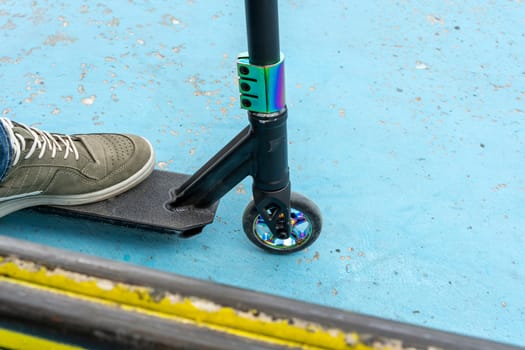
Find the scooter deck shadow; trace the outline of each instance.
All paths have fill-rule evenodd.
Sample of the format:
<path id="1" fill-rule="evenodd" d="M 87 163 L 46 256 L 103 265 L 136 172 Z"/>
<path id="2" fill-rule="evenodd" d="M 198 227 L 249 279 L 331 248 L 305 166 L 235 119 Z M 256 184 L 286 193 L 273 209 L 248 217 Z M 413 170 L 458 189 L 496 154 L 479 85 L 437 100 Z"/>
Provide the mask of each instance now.
<path id="1" fill-rule="evenodd" d="M 213 221 L 218 205 L 218 201 L 206 208 L 198 208 L 191 206 L 182 207 L 171 210 L 167 209 L 165 205 L 170 199 L 171 190 L 180 186 L 190 176 L 185 174 L 155 170 L 147 179 L 134 188 L 120 195 L 110 199 L 92 204 L 76 206 L 43 206 L 34 208 L 40 212 L 87 219 L 115 224 L 152 230 L 162 232 L 177 233 L 188 236 L 201 232 L 204 226 Z"/>

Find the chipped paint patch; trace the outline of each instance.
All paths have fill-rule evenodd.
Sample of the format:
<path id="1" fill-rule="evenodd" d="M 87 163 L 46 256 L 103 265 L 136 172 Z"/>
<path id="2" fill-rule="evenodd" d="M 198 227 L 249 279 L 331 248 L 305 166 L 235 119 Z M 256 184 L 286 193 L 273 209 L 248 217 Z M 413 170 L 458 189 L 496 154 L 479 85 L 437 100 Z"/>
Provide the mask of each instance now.
<path id="1" fill-rule="evenodd" d="M 206 81 L 202 79 L 200 79 L 199 75 L 195 75 L 190 77 L 185 81 L 194 87 L 194 95 L 197 96 L 213 96 L 217 95 L 220 91 L 220 89 L 210 90 L 204 90 L 200 87 L 206 83 Z"/>
<path id="2" fill-rule="evenodd" d="M 417 61 L 416 64 L 416 69 L 419 70 L 425 70 L 429 69 L 428 65 L 427 65 L 424 63 L 420 61 Z"/>
<path id="3" fill-rule="evenodd" d="M 8 20 L 4 25 L 0 27 L 0 30 L 11 30 L 16 29 L 17 26 L 10 20 Z"/>
<path id="4" fill-rule="evenodd" d="M 247 193 L 246 189 L 245 188 L 243 183 L 240 183 L 236 188 L 235 190 L 237 194 L 244 195 L 248 194 Z"/>
<path id="5" fill-rule="evenodd" d="M 59 294 L 121 308 L 130 311 L 192 324 L 198 326 L 266 342 L 289 346 L 299 346 L 303 348 L 320 348 L 365 350 L 376 349 L 392 349 L 383 341 L 374 340 L 374 345 L 369 345 L 356 333 L 333 328 L 328 328 L 316 323 L 295 318 L 276 317 L 257 310 L 239 310 L 198 297 L 181 295 L 173 292 L 156 290 L 151 287 L 128 284 L 66 270 L 58 267 L 52 268 L 28 261 L 11 257 L 0 257 L 0 277 L 0 281 L 21 284 Z"/>
<path id="6" fill-rule="evenodd" d="M 427 21 L 432 24 L 437 24 L 444 25 L 445 23 L 444 19 L 438 16 L 434 15 L 427 15 Z"/>
<path id="7" fill-rule="evenodd" d="M 172 52 L 177 54 L 181 52 L 181 50 L 185 48 L 184 44 L 182 44 L 172 48 L 171 50 Z"/>
<path id="8" fill-rule="evenodd" d="M 93 105 L 96 99 L 96 95 L 91 95 L 90 97 L 84 98 L 81 101 L 82 104 L 87 105 Z"/>
<path id="9" fill-rule="evenodd" d="M 161 24 L 165 26 L 175 26 L 181 24 L 181 21 L 175 17 L 169 14 L 165 14 L 162 19 L 162 20 Z"/>
<path id="10" fill-rule="evenodd" d="M 57 33 L 47 37 L 46 42 L 45 40 L 44 45 L 51 46 L 55 46 L 59 43 L 71 44 L 77 41 L 77 39 L 69 36 L 63 33 Z"/>

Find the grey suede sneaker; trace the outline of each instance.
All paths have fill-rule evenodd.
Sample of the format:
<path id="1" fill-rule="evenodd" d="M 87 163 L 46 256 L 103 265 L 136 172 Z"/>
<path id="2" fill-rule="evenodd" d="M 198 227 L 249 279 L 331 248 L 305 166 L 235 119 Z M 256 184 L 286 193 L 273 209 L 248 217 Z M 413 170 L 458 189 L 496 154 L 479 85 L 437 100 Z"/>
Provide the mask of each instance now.
<path id="1" fill-rule="evenodd" d="M 5 177 L 0 183 L 0 217 L 24 208 L 40 205 L 77 205 L 91 203 L 109 198 L 126 191 L 135 186 L 148 177 L 154 169 L 155 161 L 153 148 L 147 140 L 138 136 L 122 134 L 99 134 L 71 135 L 53 134 L 13 122 L 5 118 L 0 119 L 8 134 L 13 151 L 12 163 Z"/>

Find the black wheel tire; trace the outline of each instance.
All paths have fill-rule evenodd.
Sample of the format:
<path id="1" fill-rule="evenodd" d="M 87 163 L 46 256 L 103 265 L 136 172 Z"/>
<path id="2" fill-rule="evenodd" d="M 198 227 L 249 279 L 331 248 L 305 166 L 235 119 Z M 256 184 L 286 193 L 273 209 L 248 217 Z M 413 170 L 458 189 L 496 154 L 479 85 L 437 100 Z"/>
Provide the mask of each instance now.
<path id="1" fill-rule="evenodd" d="M 291 197 L 291 208 L 303 213 L 307 222 L 308 222 L 311 230 L 308 237 L 299 243 L 288 247 L 279 247 L 273 246 L 262 239 L 259 236 L 256 232 L 255 226 L 259 216 L 253 200 L 248 204 L 243 214 L 242 223 L 243 221 L 243 229 L 249 240 L 257 246 L 269 252 L 279 254 L 287 254 L 296 252 L 304 249 L 312 244 L 320 235 L 322 226 L 322 219 L 320 211 L 316 204 L 304 196 L 298 193 L 292 192 Z"/>

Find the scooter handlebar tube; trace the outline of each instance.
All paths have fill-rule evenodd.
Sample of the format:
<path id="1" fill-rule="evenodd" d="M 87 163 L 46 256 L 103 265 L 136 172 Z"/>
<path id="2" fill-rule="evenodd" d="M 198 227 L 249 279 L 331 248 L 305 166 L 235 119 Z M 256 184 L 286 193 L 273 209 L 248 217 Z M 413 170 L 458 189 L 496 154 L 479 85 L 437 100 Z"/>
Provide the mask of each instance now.
<path id="1" fill-rule="evenodd" d="M 278 0 L 245 0 L 246 20 L 249 56 L 251 64 L 259 66 L 265 66 L 274 64 L 280 61 L 279 31 L 278 18 Z"/>

